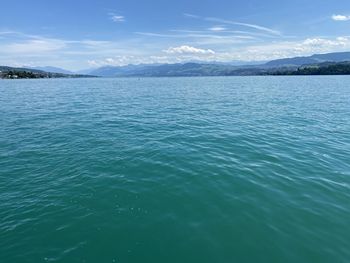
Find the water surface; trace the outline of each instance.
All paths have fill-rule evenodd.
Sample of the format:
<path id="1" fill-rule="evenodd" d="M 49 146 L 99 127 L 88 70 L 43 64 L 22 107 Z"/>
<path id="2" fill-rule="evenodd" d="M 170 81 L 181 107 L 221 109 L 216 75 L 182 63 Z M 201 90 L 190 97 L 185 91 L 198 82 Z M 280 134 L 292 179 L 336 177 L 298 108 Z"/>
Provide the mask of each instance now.
<path id="1" fill-rule="evenodd" d="M 0 262 L 150 262 L 154 263 L 202 262 L 267 262 L 329 263 L 350 262 L 350 77 L 331 77 L 250 77 L 111 79 L 78 79 L 22 80 L 0 81 Z"/>

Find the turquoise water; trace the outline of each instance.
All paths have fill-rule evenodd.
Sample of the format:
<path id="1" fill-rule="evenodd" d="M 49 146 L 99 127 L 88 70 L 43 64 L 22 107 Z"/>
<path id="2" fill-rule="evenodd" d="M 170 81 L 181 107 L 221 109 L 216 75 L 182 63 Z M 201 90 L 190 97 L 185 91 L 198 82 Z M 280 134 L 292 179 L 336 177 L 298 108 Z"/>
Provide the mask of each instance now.
<path id="1" fill-rule="evenodd" d="M 177 262 L 253 262 L 344 263 L 350 261 L 350 77 L 263 77 L 119 79 L 26 80 L 0 81 L 0 262 Z"/>

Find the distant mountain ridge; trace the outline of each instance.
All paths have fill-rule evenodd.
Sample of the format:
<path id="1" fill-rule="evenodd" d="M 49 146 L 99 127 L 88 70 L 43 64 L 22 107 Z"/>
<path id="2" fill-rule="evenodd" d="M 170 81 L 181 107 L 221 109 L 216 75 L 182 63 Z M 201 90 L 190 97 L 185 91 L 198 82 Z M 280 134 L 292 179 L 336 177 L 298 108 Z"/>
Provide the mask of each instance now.
<path id="1" fill-rule="evenodd" d="M 350 52 L 335 52 L 337 53 L 317 54 L 311 56 L 299 57 L 281 59 L 273 60 L 264 64 L 264 65 L 269 67 L 292 66 L 300 66 L 310 64 L 314 64 L 326 62 L 339 62 L 350 61 Z"/>
<path id="2" fill-rule="evenodd" d="M 104 77 L 150 77 L 203 76 L 234 76 L 257 75 L 283 75 L 287 74 L 292 75 L 304 73 L 310 73 L 325 74 L 326 71 L 332 74 L 338 74 L 342 72 L 346 75 L 348 63 L 343 64 L 339 67 L 335 65 L 331 65 L 326 69 L 326 63 L 341 63 L 350 61 L 350 52 L 335 52 L 337 53 L 317 54 L 310 56 L 288 58 L 273 60 L 265 63 L 257 64 L 257 62 L 252 62 L 245 65 L 239 65 L 235 62 L 228 63 L 214 62 L 203 62 L 197 61 L 193 62 L 169 64 L 145 64 L 121 66 L 106 66 L 95 69 L 85 70 L 75 73 L 61 68 L 46 66 L 47 67 L 22 68 L 0 67 L 0 71 L 5 68 L 5 71 L 14 70 L 18 72 L 32 72 L 32 75 L 22 74 L 25 77 L 31 76 L 34 77 L 89 77 L 89 75 Z M 306 67 L 314 70 L 299 70 Z M 322 70 L 315 70 L 315 68 L 322 68 Z"/>
<path id="3" fill-rule="evenodd" d="M 42 67 L 29 67 L 29 69 L 41 70 L 42 71 L 54 73 L 69 74 L 77 74 L 71 71 L 56 67 L 48 66 L 44 66 Z"/>
<path id="4" fill-rule="evenodd" d="M 272 71 L 276 71 L 285 68 L 294 69 L 306 65 L 314 65 L 326 62 L 341 62 L 350 61 L 350 52 L 336 52 L 338 53 L 317 54 L 310 56 L 289 58 L 273 60 L 266 63 L 259 64 L 237 65 L 230 63 L 214 63 L 194 62 L 170 64 L 146 64 L 122 66 L 106 66 L 98 68 L 89 72 L 90 74 L 103 77 L 150 77 L 173 76 L 221 76 L 244 75 L 257 75 L 268 74 Z"/>

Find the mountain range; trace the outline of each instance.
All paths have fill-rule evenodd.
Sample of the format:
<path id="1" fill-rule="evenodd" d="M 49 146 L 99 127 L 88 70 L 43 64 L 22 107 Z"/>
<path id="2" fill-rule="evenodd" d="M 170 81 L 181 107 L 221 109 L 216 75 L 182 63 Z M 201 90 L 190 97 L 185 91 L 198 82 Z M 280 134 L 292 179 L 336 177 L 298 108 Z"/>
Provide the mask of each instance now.
<path id="1" fill-rule="evenodd" d="M 19 72 L 31 72 L 33 75 L 22 74 L 25 78 L 36 77 L 82 77 L 86 76 L 111 77 L 161 77 L 166 76 L 170 77 L 177 76 L 231 76 L 254 75 L 293 75 L 316 74 L 347 74 L 350 64 L 345 62 L 350 61 L 350 52 L 336 52 L 338 53 L 317 54 L 310 56 L 279 59 L 261 63 L 250 63 L 239 65 L 233 62 L 229 63 L 207 62 L 202 62 L 198 61 L 194 62 L 170 64 L 147 64 L 120 66 L 106 66 L 94 69 L 90 69 L 77 72 L 74 72 L 51 66 L 30 68 L 20 68 L 0 67 L 0 71 L 4 77 L 4 72 L 12 71 Z M 341 63 L 335 66 L 334 63 Z M 315 70 L 321 68 L 323 70 Z"/>
<path id="2" fill-rule="evenodd" d="M 298 57 L 282 59 L 273 60 L 264 64 L 264 66 L 272 67 L 291 66 L 300 66 L 305 65 L 316 64 L 326 62 L 339 62 L 350 61 L 350 52 L 336 52 L 338 53 L 316 54 L 311 56 L 303 57 Z"/>
<path id="3" fill-rule="evenodd" d="M 54 73 L 67 74 L 81 74 L 77 72 L 74 72 L 60 68 L 56 67 L 49 66 L 45 66 L 43 67 L 29 67 L 29 69 L 39 70 L 42 71 Z"/>
<path id="4" fill-rule="evenodd" d="M 86 73 L 102 77 L 149 77 L 172 76 L 216 76 L 239 75 L 265 75 L 277 72 L 296 70 L 300 67 L 305 66 L 316 66 L 326 62 L 331 62 L 336 63 L 341 62 L 350 61 L 350 52 L 336 52 L 338 53 L 316 54 L 311 56 L 280 59 L 270 61 L 259 64 L 246 64 L 238 65 L 231 63 L 213 63 L 195 62 L 171 64 L 145 64 L 121 66 L 106 66 L 88 71 Z"/>

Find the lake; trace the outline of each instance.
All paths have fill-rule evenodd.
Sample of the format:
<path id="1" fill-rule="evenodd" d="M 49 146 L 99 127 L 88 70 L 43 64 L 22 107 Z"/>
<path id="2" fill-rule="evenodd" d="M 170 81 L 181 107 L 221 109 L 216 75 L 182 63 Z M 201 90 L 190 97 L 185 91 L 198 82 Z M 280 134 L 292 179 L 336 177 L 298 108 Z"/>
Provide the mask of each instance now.
<path id="1" fill-rule="evenodd" d="M 0 80 L 0 262 L 146 262 L 155 263 L 202 262 L 267 262 L 329 263 L 350 262 L 350 76 L 309 77 L 241 77 L 86 79 Z"/>

